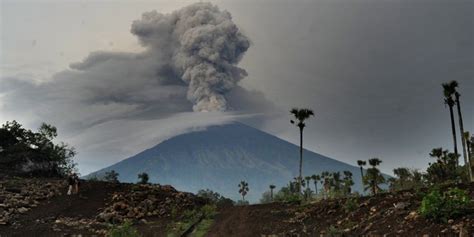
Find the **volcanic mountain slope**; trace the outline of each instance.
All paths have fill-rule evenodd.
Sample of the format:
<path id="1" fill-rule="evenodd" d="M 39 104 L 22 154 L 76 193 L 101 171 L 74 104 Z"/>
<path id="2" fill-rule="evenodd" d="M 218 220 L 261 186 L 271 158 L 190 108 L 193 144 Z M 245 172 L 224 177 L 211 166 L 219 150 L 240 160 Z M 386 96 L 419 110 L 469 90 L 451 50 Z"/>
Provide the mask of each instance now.
<path id="1" fill-rule="evenodd" d="M 101 176 L 107 171 L 114 170 L 119 173 L 119 179 L 123 182 L 137 182 L 137 174 L 145 172 L 151 176 L 149 181 L 172 185 L 180 190 L 195 192 L 200 189 L 209 188 L 235 200 L 240 198 L 237 185 L 242 179 L 249 183 L 250 191 L 246 198 L 252 202 L 258 201 L 262 193 L 267 190 L 270 184 L 275 184 L 278 188 L 285 185 L 297 175 L 299 158 L 299 147 L 282 139 L 238 122 L 224 125 L 212 126 L 204 130 L 176 136 L 138 154 L 108 167 L 88 175 L 88 177 Z M 359 168 L 304 149 L 304 156 L 303 175 L 319 174 L 324 171 L 338 171 L 349 170 L 354 174 L 354 191 L 362 191 L 360 172 Z M 311 186 L 314 190 L 314 185 L 312 181 Z"/>

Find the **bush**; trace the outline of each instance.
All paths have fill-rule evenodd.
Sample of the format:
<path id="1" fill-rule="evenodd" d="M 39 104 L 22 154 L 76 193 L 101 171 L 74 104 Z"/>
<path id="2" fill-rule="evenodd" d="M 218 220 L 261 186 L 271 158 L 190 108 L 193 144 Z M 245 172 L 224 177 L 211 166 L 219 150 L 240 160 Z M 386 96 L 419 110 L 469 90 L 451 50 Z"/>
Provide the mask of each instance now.
<path id="1" fill-rule="evenodd" d="M 139 178 L 138 184 L 148 184 L 149 180 L 149 175 L 145 172 L 138 174 L 138 180 Z"/>
<path id="2" fill-rule="evenodd" d="M 119 178 L 119 174 L 114 170 L 113 170 L 106 172 L 103 179 L 108 182 L 117 183 L 119 183 L 118 176 Z"/>
<path id="3" fill-rule="evenodd" d="M 139 237 L 141 236 L 138 232 L 132 225 L 130 222 L 126 222 L 119 226 L 114 226 L 111 228 L 107 234 L 108 237 Z"/>
<path id="4" fill-rule="evenodd" d="M 467 192 L 458 188 L 451 188 L 447 191 L 442 193 L 439 189 L 435 188 L 424 197 L 421 204 L 420 211 L 421 215 L 426 218 L 433 219 L 437 221 L 447 222 L 448 219 L 457 217 L 467 212 L 471 199 L 467 193 Z"/>
<path id="5" fill-rule="evenodd" d="M 344 206 L 345 211 L 349 213 L 350 212 L 355 211 L 358 207 L 358 202 L 357 198 L 348 198 L 345 203 Z"/>
<path id="6" fill-rule="evenodd" d="M 215 192 L 209 189 L 205 189 L 207 190 L 200 190 L 197 192 L 197 196 L 208 200 L 211 204 L 215 204 L 216 206 L 220 208 L 223 207 L 229 207 L 234 205 L 234 201 L 221 195 L 217 192 Z"/>
<path id="7" fill-rule="evenodd" d="M 209 205 L 209 204 L 202 207 L 201 208 L 201 212 L 203 216 L 204 219 L 210 219 L 214 218 L 214 217 L 217 213 L 217 209 L 215 205 Z"/>

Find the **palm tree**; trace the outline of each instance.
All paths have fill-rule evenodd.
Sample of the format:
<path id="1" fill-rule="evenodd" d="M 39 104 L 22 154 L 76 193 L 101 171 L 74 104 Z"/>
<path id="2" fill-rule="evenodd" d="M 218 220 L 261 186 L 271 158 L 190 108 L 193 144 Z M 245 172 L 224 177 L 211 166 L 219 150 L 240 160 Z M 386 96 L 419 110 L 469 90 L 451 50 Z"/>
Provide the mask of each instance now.
<path id="1" fill-rule="evenodd" d="M 400 190 L 401 190 L 405 189 L 405 185 L 408 180 L 410 176 L 410 172 L 408 168 L 407 168 L 399 167 L 401 168 L 396 168 L 393 170 L 394 174 L 394 175 L 398 177 L 399 186 Z"/>
<path id="2" fill-rule="evenodd" d="M 315 187 L 315 195 L 317 195 L 317 189 L 318 191 L 317 186 L 318 181 L 322 180 L 321 179 L 320 175 L 312 175 L 311 177 L 314 183 Z"/>
<path id="3" fill-rule="evenodd" d="M 299 185 L 298 184 L 299 189 L 301 187 L 302 177 L 302 173 L 303 153 L 303 130 L 306 126 L 305 121 L 311 117 L 312 116 L 314 116 L 314 112 L 312 110 L 303 108 L 302 109 L 294 108 L 289 112 L 294 116 L 294 117 L 296 121 L 292 120 L 290 120 L 291 124 L 295 124 L 299 129 L 300 133 L 300 154 L 299 171 L 299 175 L 298 179 Z"/>
<path id="4" fill-rule="evenodd" d="M 344 177 L 343 179 L 344 189 L 343 191 L 344 195 L 347 195 L 351 193 L 352 189 L 351 187 L 355 184 L 354 183 L 352 177 L 353 176 L 352 172 L 348 171 L 343 171 Z"/>
<path id="5" fill-rule="evenodd" d="M 247 182 L 243 181 L 241 181 L 238 186 L 239 188 L 239 192 L 242 196 L 242 201 L 245 201 L 245 196 L 249 191 L 249 187 Z"/>
<path id="6" fill-rule="evenodd" d="M 437 158 L 438 160 L 441 159 L 442 155 L 443 157 L 443 148 L 439 147 L 440 148 L 433 148 L 431 152 L 429 153 L 430 157 Z"/>
<path id="7" fill-rule="evenodd" d="M 363 185 L 364 187 L 364 185 L 363 178 L 364 180 L 363 166 L 367 165 L 366 164 L 366 161 L 361 160 L 357 160 L 357 163 L 360 168 L 361 176 L 362 187 Z"/>
<path id="8" fill-rule="evenodd" d="M 310 198 L 311 194 L 311 192 L 310 185 L 309 185 L 311 180 L 311 176 L 306 176 L 305 178 L 306 184 L 306 188 L 305 195 L 306 193 L 306 198 Z"/>
<path id="9" fill-rule="evenodd" d="M 453 138 L 454 148 L 454 152 L 456 156 L 458 155 L 457 144 L 456 132 L 455 125 L 453 109 L 453 107 L 455 104 L 455 102 L 452 97 L 455 92 L 455 87 L 457 86 L 454 80 L 449 83 L 444 83 L 442 84 L 444 96 L 445 98 L 445 104 L 447 104 L 449 108 L 450 114 L 452 132 Z M 458 161 L 457 160 L 456 165 L 458 165 Z"/>
<path id="10" fill-rule="evenodd" d="M 460 100 L 460 93 L 455 89 L 459 86 L 458 85 L 457 81 L 452 81 L 448 84 L 450 84 L 454 91 L 455 101 L 457 108 L 459 122 L 459 126 L 461 137 L 462 148 L 463 156 L 466 168 L 468 171 L 469 176 L 471 183 L 474 179 L 472 171 L 470 167 L 470 161 L 468 156 L 469 156 L 466 151 L 466 146 L 467 142 L 464 135 L 463 119 L 462 116 Z"/>
<path id="11" fill-rule="evenodd" d="M 469 163 L 471 163 L 472 153 L 471 146 L 472 146 L 470 137 L 470 133 L 467 131 L 465 132 L 464 133 L 464 138 L 466 142 L 466 150 L 468 155 Z"/>
<path id="12" fill-rule="evenodd" d="M 367 168 L 367 173 L 365 177 L 364 178 L 364 183 L 366 183 L 367 184 L 366 189 L 371 189 L 372 194 L 374 195 L 378 193 L 380 189 L 379 184 L 381 184 L 385 183 L 385 179 L 384 177 L 376 167 L 382 162 L 380 159 L 376 158 L 371 158 L 373 159 L 369 159 L 369 163 L 372 167 L 368 169 Z"/>
<path id="13" fill-rule="evenodd" d="M 273 202 L 273 188 L 274 190 L 276 186 L 272 184 L 273 185 L 269 185 L 270 191 L 271 202 L 272 200 Z"/>

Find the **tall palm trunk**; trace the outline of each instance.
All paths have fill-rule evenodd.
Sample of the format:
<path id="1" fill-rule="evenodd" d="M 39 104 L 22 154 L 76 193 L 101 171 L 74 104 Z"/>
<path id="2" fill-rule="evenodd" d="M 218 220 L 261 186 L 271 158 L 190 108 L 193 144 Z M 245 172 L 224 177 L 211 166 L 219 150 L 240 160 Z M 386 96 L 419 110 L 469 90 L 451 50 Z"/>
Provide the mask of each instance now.
<path id="1" fill-rule="evenodd" d="M 361 177 L 362 187 L 364 187 L 364 179 L 363 168 L 364 167 L 360 166 Z"/>
<path id="2" fill-rule="evenodd" d="M 466 144 L 467 142 L 465 141 L 464 132 L 462 115 L 460 102 L 459 97 L 460 97 L 459 93 L 456 92 L 455 95 L 457 107 L 458 116 L 459 120 L 459 126 L 460 130 L 462 147 L 463 155 L 464 160 L 466 168 L 468 171 L 469 177 L 471 182 L 474 181 L 474 179 L 470 163 L 470 161 L 467 154 L 466 153 Z"/>
<path id="3" fill-rule="evenodd" d="M 271 193 L 270 192 L 271 201 L 273 201 L 273 189 L 270 189 Z"/>
<path id="4" fill-rule="evenodd" d="M 300 155 L 299 170 L 298 187 L 298 191 L 301 192 L 302 175 L 302 171 L 303 153 L 303 129 L 304 128 L 300 127 Z"/>
<path id="5" fill-rule="evenodd" d="M 315 188 L 315 195 L 317 195 L 317 182 L 314 182 Z"/>
<path id="6" fill-rule="evenodd" d="M 448 104 L 450 112 L 451 123 L 453 139 L 454 147 L 454 152 L 456 156 L 456 164 L 458 167 L 459 163 L 458 158 L 457 141 L 455 125 L 454 117 L 453 108 L 454 105 L 451 103 L 449 104 Z"/>

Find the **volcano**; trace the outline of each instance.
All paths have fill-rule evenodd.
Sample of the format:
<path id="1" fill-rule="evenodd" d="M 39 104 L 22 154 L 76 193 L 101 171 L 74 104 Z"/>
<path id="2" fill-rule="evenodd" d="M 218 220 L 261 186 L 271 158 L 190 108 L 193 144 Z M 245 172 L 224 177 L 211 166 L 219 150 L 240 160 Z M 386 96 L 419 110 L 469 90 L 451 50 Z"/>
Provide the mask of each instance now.
<path id="1" fill-rule="evenodd" d="M 242 180 L 248 181 L 250 190 L 246 197 L 249 201 L 254 202 L 258 201 L 264 191 L 267 191 L 270 184 L 277 185 L 276 191 L 298 175 L 299 159 L 299 146 L 252 127 L 239 123 L 232 123 L 223 125 L 210 126 L 204 130 L 191 132 L 173 137 L 120 162 L 90 174 L 85 177 L 101 177 L 106 171 L 114 170 L 119 173 L 119 181 L 124 182 L 137 182 L 137 174 L 144 172 L 149 174 L 151 182 L 171 185 L 180 190 L 192 192 L 208 188 L 234 200 L 240 199 L 238 191 L 238 183 Z M 303 175 L 319 174 L 324 171 L 342 171 L 347 170 L 353 173 L 354 183 L 353 190 L 361 192 L 361 178 L 359 168 L 319 154 L 308 150 L 304 150 Z M 312 181 L 310 186 L 314 188 Z"/>

